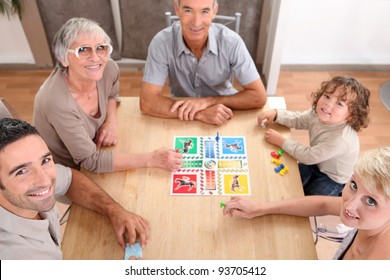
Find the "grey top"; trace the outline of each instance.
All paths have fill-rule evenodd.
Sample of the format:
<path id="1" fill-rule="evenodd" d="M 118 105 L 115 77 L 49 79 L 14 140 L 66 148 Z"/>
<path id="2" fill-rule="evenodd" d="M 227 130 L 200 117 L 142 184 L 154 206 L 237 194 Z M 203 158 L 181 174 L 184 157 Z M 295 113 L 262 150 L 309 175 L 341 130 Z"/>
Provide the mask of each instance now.
<path id="1" fill-rule="evenodd" d="M 52 259 L 62 259 L 61 244 L 61 235 L 59 219 L 59 214 L 56 205 L 50 211 L 38 213 L 43 220 L 33 220 L 24 218 L 13 214 L 0 206 L 0 260 L 15 260 L 20 259 L 24 260 L 37 259 L 41 259 L 45 260 Z M 72 179 L 71 169 L 60 165 L 56 165 L 57 172 L 57 176 L 55 188 L 55 193 L 56 197 L 63 196 L 67 193 Z"/>
<path id="2" fill-rule="evenodd" d="M 232 75 L 234 72 L 234 78 L 238 80 L 241 85 L 246 85 L 256 81 L 260 77 L 253 61 L 243 41 L 239 35 L 222 24 L 212 23 L 209 30 L 207 46 L 199 62 L 196 57 L 186 46 L 183 40 L 180 22 L 175 22 L 172 26 L 160 31 L 152 40 L 149 46 L 143 81 L 153 84 L 163 86 L 169 75 L 169 83 L 172 95 L 176 97 L 199 97 L 232 95 L 238 92 L 232 85 Z"/>
<path id="3" fill-rule="evenodd" d="M 82 167 L 87 170 L 98 173 L 103 172 L 113 172 L 113 166 L 112 151 L 104 150 L 98 150 L 94 141 L 96 133 L 99 129 L 106 119 L 108 101 L 113 98 L 119 102 L 119 67 L 114 61 L 109 60 L 104 71 L 102 79 L 97 82 L 100 116 L 95 118 L 86 114 L 78 104 L 69 91 L 67 84 L 66 77 L 67 73 L 61 71 L 58 67 L 54 70 L 35 96 L 33 118 L 34 124 L 45 141 L 53 155 L 55 162 L 69 167 L 78 169 Z"/>
<path id="4" fill-rule="evenodd" d="M 303 112 L 293 112 L 285 110 L 277 110 L 277 117 L 276 122 L 291 128 L 308 130 L 310 139 L 310 146 L 304 145 L 294 140 L 290 139 L 285 141 L 282 148 L 297 160 L 307 165 L 312 165 L 317 164 L 320 171 L 324 173 L 333 180 L 341 184 L 345 184 L 349 180 L 353 173 L 353 167 L 359 156 L 360 145 L 358 135 L 356 131 L 347 124 L 330 125 L 322 124 L 313 108 Z"/>
<path id="5" fill-rule="evenodd" d="M 351 230 L 343 240 L 343 241 L 338 249 L 335 254 L 333 258 L 335 260 L 342 260 L 345 254 L 348 250 L 352 244 L 357 233 L 357 229 L 353 229 L 355 230 Z"/>

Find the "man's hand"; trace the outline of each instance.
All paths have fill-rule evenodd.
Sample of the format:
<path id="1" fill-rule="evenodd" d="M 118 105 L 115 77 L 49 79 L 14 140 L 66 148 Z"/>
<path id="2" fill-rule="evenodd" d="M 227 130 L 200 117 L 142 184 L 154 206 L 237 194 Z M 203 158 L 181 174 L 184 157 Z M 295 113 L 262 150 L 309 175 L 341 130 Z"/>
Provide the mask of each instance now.
<path id="1" fill-rule="evenodd" d="M 211 97 L 208 97 L 204 98 L 189 98 L 176 101 L 173 105 L 170 110 L 172 112 L 176 112 L 174 111 L 178 110 L 178 118 L 181 120 L 190 121 L 194 120 L 195 116 L 196 113 L 201 111 L 211 106 L 215 105 L 215 98 Z"/>
<path id="2" fill-rule="evenodd" d="M 113 227 L 114 232 L 118 242 L 124 250 L 126 242 L 133 244 L 137 239 L 143 247 L 147 242 L 149 238 L 150 232 L 149 222 L 145 219 L 133 213 L 126 211 L 121 205 L 116 202 L 100 187 L 91 179 L 76 169 L 71 169 L 72 175 L 72 181 L 66 194 L 73 202 L 83 207 L 99 213 L 109 218 Z"/>
<path id="3" fill-rule="evenodd" d="M 150 237 L 150 230 L 149 221 L 136 214 L 127 211 L 118 204 L 116 204 L 115 208 L 110 211 L 109 218 L 113 227 L 118 242 L 123 249 L 127 246 L 124 244 L 128 243 L 132 246 L 138 240 L 143 248 L 146 244 Z"/>
<path id="4" fill-rule="evenodd" d="M 182 155 L 174 150 L 163 147 L 152 152 L 152 157 L 150 161 L 150 167 L 154 167 L 163 168 L 167 169 L 171 171 L 176 171 L 180 169 L 181 168 L 182 160 Z"/>
<path id="5" fill-rule="evenodd" d="M 233 117 L 233 113 L 231 109 L 221 104 L 216 104 L 216 105 L 209 107 L 204 110 L 197 113 L 195 117 L 197 120 L 210 124 L 219 125 L 219 126 L 224 124 L 230 119 Z"/>

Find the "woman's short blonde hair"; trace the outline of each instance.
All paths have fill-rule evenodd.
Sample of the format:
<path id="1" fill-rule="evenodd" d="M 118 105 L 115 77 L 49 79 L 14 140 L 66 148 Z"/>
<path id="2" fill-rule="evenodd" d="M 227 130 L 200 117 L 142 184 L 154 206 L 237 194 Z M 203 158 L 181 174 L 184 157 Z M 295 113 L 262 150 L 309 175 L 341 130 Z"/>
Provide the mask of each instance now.
<path id="1" fill-rule="evenodd" d="M 363 184 L 366 189 L 372 192 L 377 192 L 386 197 L 390 200 L 390 146 L 380 148 L 371 150 L 364 153 L 359 159 L 355 165 L 355 171 L 361 180 Z"/>

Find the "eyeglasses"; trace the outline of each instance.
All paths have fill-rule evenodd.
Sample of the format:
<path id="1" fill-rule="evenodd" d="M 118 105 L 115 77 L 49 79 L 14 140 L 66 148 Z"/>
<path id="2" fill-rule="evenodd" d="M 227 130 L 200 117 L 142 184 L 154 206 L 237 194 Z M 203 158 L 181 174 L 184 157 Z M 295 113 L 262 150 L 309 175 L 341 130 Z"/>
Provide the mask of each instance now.
<path id="1" fill-rule="evenodd" d="M 102 57 L 112 53 L 113 49 L 112 45 L 106 44 L 100 44 L 95 47 L 87 46 L 81 46 L 74 49 L 68 49 L 68 52 L 70 52 L 74 54 L 77 58 L 87 58 L 91 56 L 94 51 L 98 56 Z M 96 48 L 95 49 L 95 50 L 92 49 Z"/>

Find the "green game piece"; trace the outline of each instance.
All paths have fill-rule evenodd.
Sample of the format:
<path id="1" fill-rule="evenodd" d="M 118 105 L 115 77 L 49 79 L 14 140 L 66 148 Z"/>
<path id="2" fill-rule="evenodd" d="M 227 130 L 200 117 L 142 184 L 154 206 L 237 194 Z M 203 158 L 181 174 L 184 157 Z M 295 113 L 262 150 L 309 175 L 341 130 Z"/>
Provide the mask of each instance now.
<path id="1" fill-rule="evenodd" d="M 226 203 L 222 202 L 220 204 L 220 208 L 222 208 L 226 206 Z M 230 212 L 231 209 L 229 208 L 228 207 L 227 212 Z"/>

